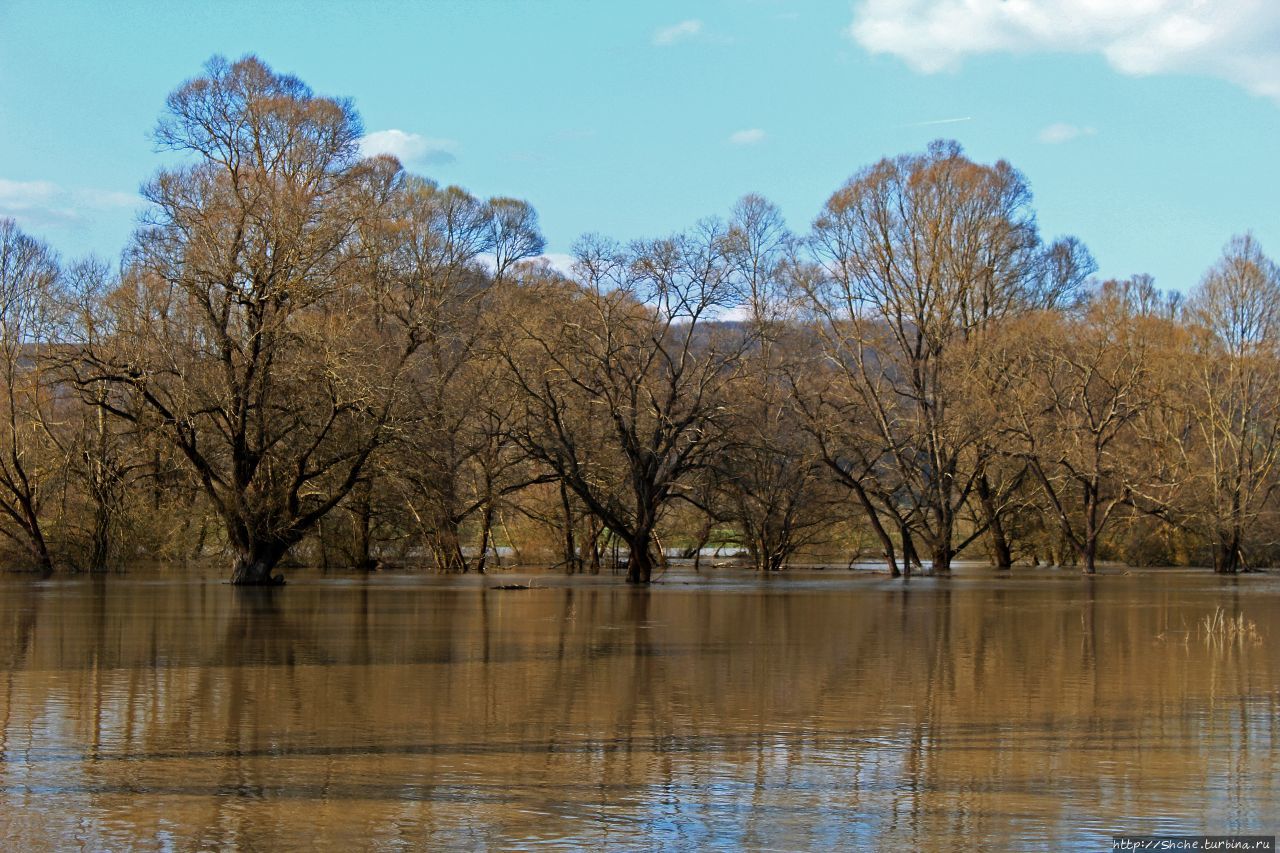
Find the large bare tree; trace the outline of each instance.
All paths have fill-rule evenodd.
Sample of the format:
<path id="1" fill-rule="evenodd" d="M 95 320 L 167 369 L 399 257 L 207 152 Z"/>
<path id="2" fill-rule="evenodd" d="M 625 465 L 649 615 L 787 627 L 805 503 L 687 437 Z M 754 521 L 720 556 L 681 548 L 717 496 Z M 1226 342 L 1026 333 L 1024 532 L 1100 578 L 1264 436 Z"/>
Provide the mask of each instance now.
<path id="1" fill-rule="evenodd" d="M 380 275 L 381 240 L 405 209 L 394 204 L 403 184 L 398 164 L 388 159 L 360 161 L 356 152 L 362 126 L 349 102 L 317 96 L 302 82 L 249 57 L 233 63 L 218 58 L 170 95 L 155 135 L 162 147 L 187 155 L 181 165 L 160 171 L 142 190 L 150 205 L 145 225 L 135 234 L 124 285 L 110 300 L 111 327 L 87 328 L 79 379 L 82 385 L 105 382 L 129 389 L 143 408 L 104 403 L 117 416 L 136 420 L 145 409 L 193 470 L 223 525 L 234 560 L 231 581 L 239 585 L 281 582 L 272 572 L 281 557 L 351 491 L 393 414 L 401 378 L 421 339 L 420 300 L 397 301 L 399 281 Z"/>
<path id="2" fill-rule="evenodd" d="M 826 274 L 809 279 L 808 293 L 829 364 L 848 387 L 842 396 L 868 413 L 871 429 L 862 433 L 875 446 L 831 449 L 832 458 L 863 461 L 842 467 L 846 483 L 854 479 L 874 528 L 897 527 L 903 536 L 921 540 L 937 573 L 946 573 L 955 555 L 989 528 L 990 519 L 961 531 L 960 515 L 984 477 L 991 450 L 983 430 L 955 414 L 957 403 L 967 393 L 956 351 L 1001 319 L 1064 301 L 1092 269 L 1086 252 L 1072 239 L 1045 247 L 1039 238 L 1025 178 L 1004 161 L 988 166 L 969 161 L 955 143 L 937 142 L 925 153 L 882 161 L 859 172 L 830 198 L 814 226 L 813 246 Z M 914 553 L 914 542 L 903 542 L 904 551 Z"/>

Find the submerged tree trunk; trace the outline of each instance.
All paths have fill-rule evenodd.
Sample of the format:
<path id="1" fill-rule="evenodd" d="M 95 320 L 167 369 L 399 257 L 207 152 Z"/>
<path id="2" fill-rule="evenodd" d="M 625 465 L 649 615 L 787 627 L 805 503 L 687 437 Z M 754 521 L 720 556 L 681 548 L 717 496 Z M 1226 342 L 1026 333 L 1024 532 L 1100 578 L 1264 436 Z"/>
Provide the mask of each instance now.
<path id="1" fill-rule="evenodd" d="M 6 507 L 6 514 L 16 520 L 25 538 L 25 544 L 32 560 L 32 567 L 46 577 L 53 572 L 53 560 L 43 530 L 33 494 L 29 492 L 23 493 L 19 492 L 14 495 L 16 508 Z M 11 484 L 8 488 L 12 491 L 17 492 Z"/>
<path id="2" fill-rule="evenodd" d="M 1011 570 L 1013 565 L 1012 549 L 1002 530 L 995 530 L 997 525 L 993 524 L 991 535 L 991 543 L 995 567 L 1000 570 Z"/>
<path id="3" fill-rule="evenodd" d="M 491 546 L 494 509 L 494 503 L 490 499 L 485 505 L 482 517 L 482 524 L 479 554 L 474 568 L 478 574 L 486 574 L 488 553 Z"/>
<path id="4" fill-rule="evenodd" d="M 24 502 L 26 527 L 29 549 L 35 569 L 46 577 L 53 573 L 53 560 L 40 523 L 33 506 Z"/>
<path id="5" fill-rule="evenodd" d="M 462 551 L 460 534 L 456 520 L 451 518 L 438 520 L 436 528 L 430 535 L 430 548 L 436 563 L 437 571 L 448 573 L 467 573 L 468 567 Z"/>
<path id="6" fill-rule="evenodd" d="M 954 555 L 949 545 L 942 545 L 935 547 L 933 552 L 932 559 L 931 573 L 935 575 L 949 575 L 951 570 L 951 562 Z"/>
<path id="7" fill-rule="evenodd" d="M 977 479 L 976 490 L 983 513 L 987 519 L 989 540 L 995 567 L 1001 570 L 1011 570 L 1013 561 L 1012 548 L 1004 528 L 1003 514 L 997 505 L 996 496 L 987 477 L 984 473 Z"/>
<path id="8" fill-rule="evenodd" d="M 240 548 L 234 561 L 230 584 L 240 586 L 279 586 L 285 583 L 282 573 L 273 575 L 272 572 L 288 548 L 281 545 L 259 545 Z"/>
<path id="9" fill-rule="evenodd" d="M 651 583 L 654 563 L 653 556 L 651 552 L 651 535 L 644 531 L 633 536 L 629 541 L 627 583 Z"/>
<path id="10" fill-rule="evenodd" d="M 373 556 L 371 484 L 366 480 L 353 491 L 357 492 L 352 508 L 353 520 L 353 534 L 352 561 L 357 568 L 368 571 L 376 569 L 378 565 L 377 559 Z"/>
<path id="11" fill-rule="evenodd" d="M 105 571 L 109 564 L 111 547 L 111 517 L 109 509 L 104 503 L 95 500 L 92 530 L 90 535 L 89 568 L 91 572 Z"/>
<path id="12" fill-rule="evenodd" d="M 699 573 L 700 569 L 702 552 L 707 545 L 710 539 L 715 521 L 708 515 L 705 519 L 703 524 L 699 529 L 699 533 L 693 548 L 693 569 L 695 573 Z"/>
<path id="13" fill-rule="evenodd" d="M 591 574 L 599 575 L 601 567 L 601 556 L 600 537 L 605 529 L 594 515 L 588 515 L 585 520 L 587 534 L 580 538 L 579 551 L 579 563 L 588 567 Z"/>
<path id="14" fill-rule="evenodd" d="M 903 553 L 903 572 L 905 577 L 910 577 L 914 570 L 922 570 L 922 565 L 914 545 L 914 541 L 909 528 L 905 522 L 899 520 L 899 531 Z"/>
<path id="15" fill-rule="evenodd" d="M 573 509 L 568 488 L 562 477 L 559 482 L 559 488 L 563 518 L 561 527 L 562 537 L 562 558 L 566 573 L 571 574 L 580 569 L 577 546 L 575 541 L 574 520 Z"/>
<path id="16" fill-rule="evenodd" d="M 113 464 L 105 411 L 99 404 L 95 412 L 94 426 L 95 438 L 92 457 L 86 450 L 86 460 L 88 464 L 88 489 L 93 509 L 93 521 L 90 535 L 89 562 L 88 568 L 91 572 L 106 571 L 111 558 L 113 525 L 115 510 L 119 506 L 121 481 L 119 467 Z M 100 387 L 95 390 L 95 402 L 102 400 L 105 389 Z"/>
<path id="17" fill-rule="evenodd" d="M 1096 573 L 1096 557 L 1100 528 L 1098 520 L 1099 491 L 1095 477 L 1095 482 L 1084 484 L 1085 520 L 1084 539 L 1081 555 L 1083 566 L 1083 574 L 1092 575 Z"/>
<path id="18" fill-rule="evenodd" d="M 754 567 L 758 571 L 766 573 L 781 571 L 786 562 L 789 549 L 785 543 L 774 540 L 767 535 L 762 534 L 754 539 L 749 543 L 749 549 Z"/>
<path id="19" fill-rule="evenodd" d="M 891 577 L 898 578 L 900 574 L 892 539 L 885 529 L 880 519 L 879 514 L 862 484 L 852 477 L 845 476 L 836 465 L 836 470 L 841 473 L 844 480 L 853 490 L 864 510 L 875 534 L 881 544 L 885 561 Z"/>
<path id="20" fill-rule="evenodd" d="M 33 547 L 33 558 L 36 570 L 40 573 L 42 577 L 47 577 L 53 574 L 53 562 L 50 554 L 42 539 L 37 547 Z"/>
<path id="21" fill-rule="evenodd" d="M 1238 529 L 1229 533 L 1220 533 L 1214 548 L 1214 572 L 1220 574 L 1237 574 L 1240 570 L 1241 562 L 1241 548 L 1240 543 L 1242 536 Z"/>

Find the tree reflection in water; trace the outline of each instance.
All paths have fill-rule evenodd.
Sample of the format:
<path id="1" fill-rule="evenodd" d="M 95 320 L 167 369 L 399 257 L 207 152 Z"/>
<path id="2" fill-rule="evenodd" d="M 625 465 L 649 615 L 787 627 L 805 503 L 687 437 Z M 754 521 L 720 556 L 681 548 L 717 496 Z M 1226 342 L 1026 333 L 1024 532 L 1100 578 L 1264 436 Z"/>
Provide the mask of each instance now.
<path id="1" fill-rule="evenodd" d="M 998 579 L 980 575 L 898 582 L 842 575 L 670 583 L 646 592 L 587 577 L 548 580 L 531 591 L 495 591 L 473 578 L 302 579 L 285 589 L 246 589 L 166 577 L 47 582 L 4 580 L 0 609 L 2 834 L 17 846 L 231 846 L 280 847 L 310 838 L 331 845 L 506 846 L 556 841 L 580 846 L 885 847 L 948 849 L 964 840 L 999 839 L 1002 846 L 1092 846 L 1115 831 L 1266 831 L 1280 794 L 1276 762 L 1278 585 L 1267 577 L 1236 581 L 1179 573 L 1077 579 L 1034 573 Z M 1265 643 L 1231 646 L 1180 641 L 1176 632 L 1218 606 L 1256 621 Z"/>

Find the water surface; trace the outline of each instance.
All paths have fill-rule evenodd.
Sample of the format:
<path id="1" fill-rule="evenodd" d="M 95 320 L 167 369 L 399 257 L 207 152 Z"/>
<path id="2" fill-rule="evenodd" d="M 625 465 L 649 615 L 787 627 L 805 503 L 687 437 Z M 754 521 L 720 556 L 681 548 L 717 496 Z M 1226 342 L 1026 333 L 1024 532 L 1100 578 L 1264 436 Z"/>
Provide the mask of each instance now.
<path id="1" fill-rule="evenodd" d="M 556 848 L 821 850 L 826 849 L 1107 849 L 1114 833 L 1274 833 L 1280 808 L 1280 578 L 1167 571 L 1080 577 L 1075 572 L 1017 571 L 1009 578 L 970 568 L 952 579 L 899 581 L 840 570 L 764 578 L 745 573 L 672 574 L 648 592 L 628 589 L 615 578 L 538 576 L 532 591 L 491 590 L 509 578 L 293 574 L 283 590 L 236 590 L 212 578 L 146 573 L 37 582 L 20 576 L 0 576 L 0 837 L 14 849 L 487 849 Z M 1198 622 L 1216 609 L 1253 625 L 1257 640 L 1206 638 Z"/>

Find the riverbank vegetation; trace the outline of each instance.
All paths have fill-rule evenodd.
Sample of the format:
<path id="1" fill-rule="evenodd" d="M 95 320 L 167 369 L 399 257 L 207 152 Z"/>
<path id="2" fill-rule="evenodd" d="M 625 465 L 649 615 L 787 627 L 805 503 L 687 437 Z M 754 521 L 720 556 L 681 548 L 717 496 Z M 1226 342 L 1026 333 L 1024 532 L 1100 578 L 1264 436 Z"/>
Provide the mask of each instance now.
<path id="1" fill-rule="evenodd" d="M 281 561 L 483 572 L 499 557 L 587 571 L 625 564 L 629 581 L 648 582 L 667 557 L 730 545 L 769 572 L 799 561 L 881 560 L 890 573 L 946 572 L 957 557 L 1095 568 L 1098 561 L 1209 565 L 1226 574 L 1269 563 L 1277 556 L 1280 410 L 1280 270 L 1250 235 L 1234 236 L 1192 293 L 1161 292 L 1149 277 L 1101 281 L 1082 241 L 1040 235 L 1027 179 L 1008 163 L 978 164 L 948 141 L 862 168 L 832 194 L 806 233 L 792 232 L 771 202 L 749 194 L 728 213 L 667 237 L 621 242 L 591 234 L 578 241 L 571 269 L 548 263 L 534 208 L 520 199 L 479 197 L 408 173 L 391 156 L 359 157 L 360 121 L 351 102 L 325 97 L 254 58 L 214 61 L 169 96 L 154 138 L 175 160 L 144 184 L 145 211 L 118 267 L 93 259 L 70 262 L 8 219 L 0 222 L 0 533 L 8 566 L 100 571 L 141 558 L 229 560 L 234 583 L 276 584 Z"/>

